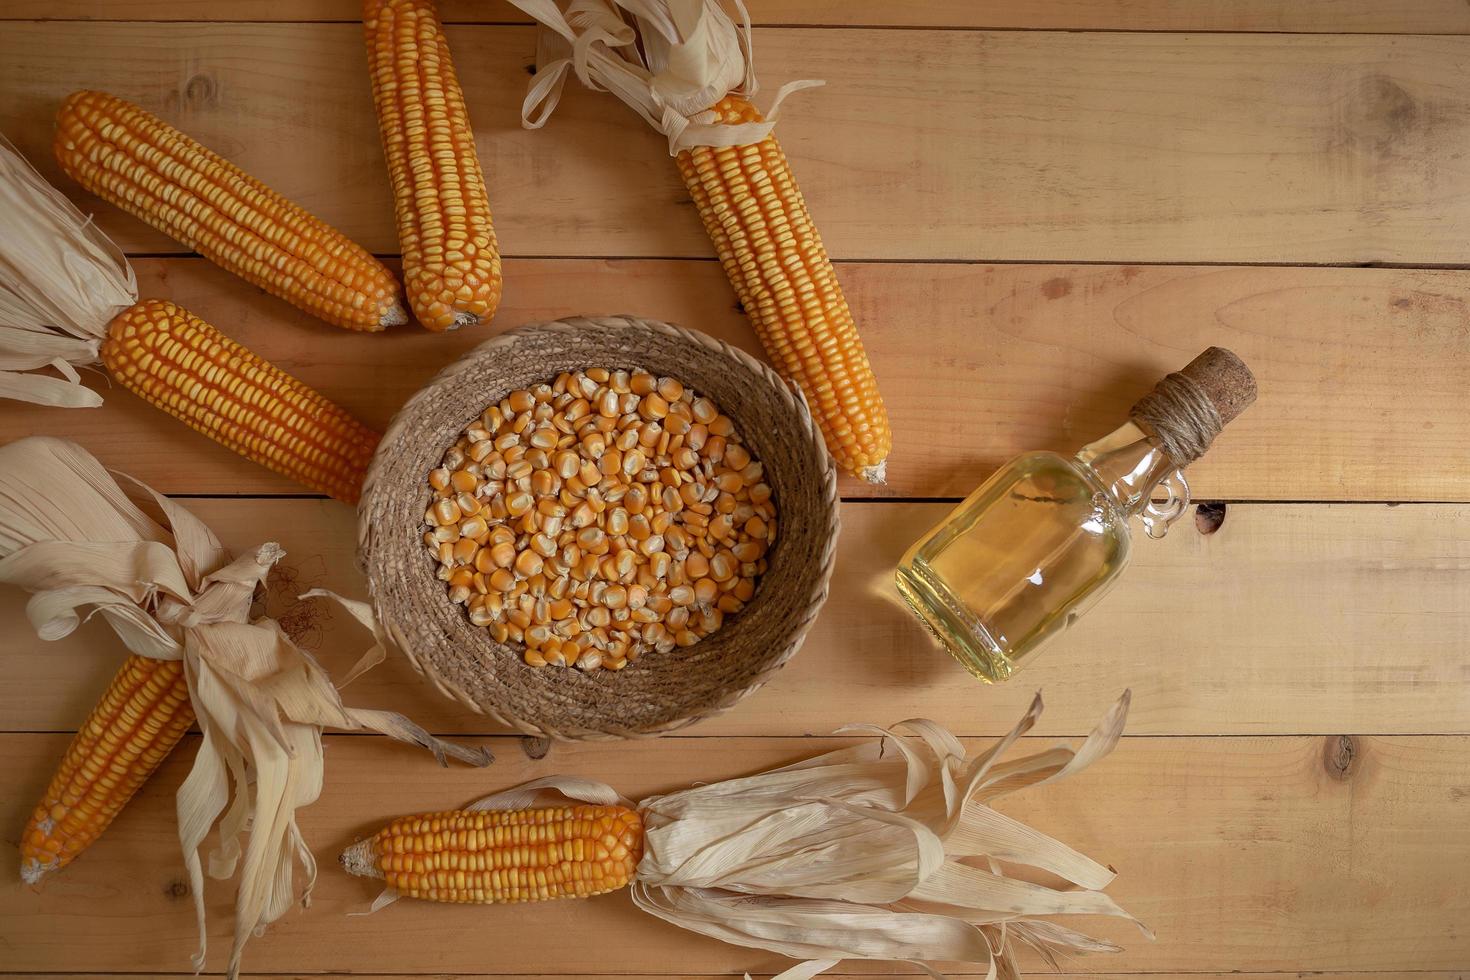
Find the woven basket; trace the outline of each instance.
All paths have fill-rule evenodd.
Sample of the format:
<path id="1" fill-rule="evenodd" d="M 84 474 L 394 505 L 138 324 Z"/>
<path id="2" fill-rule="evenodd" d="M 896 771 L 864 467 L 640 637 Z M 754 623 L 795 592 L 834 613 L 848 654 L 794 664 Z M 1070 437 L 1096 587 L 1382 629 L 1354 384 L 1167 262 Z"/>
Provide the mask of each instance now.
<path id="1" fill-rule="evenodd" d="M 767 366 L 739 350 L 696 331 L 629 316 L 573 318 L 517 328 L 487 341 L 452 364 L 409 400 L 391 423 L 369 469 L 359 510 L 359 561 L 367 576 L 374 611 L 393 642 L 442 693 L 523 733 L 562 739 L 624 738 L 664 734 L 722 712 L 758 688 L 796 652 L 827 595 L 839 523 L 835 470 L 801 396 Z M 777 507 L 780 532 L 753 600 L 707 639 L 663 654 L 651 651 L 619 672 L 528 667 L 515 647 L 495 643 L 484 629 L 472 626 L 462 608 L 449 602 L 422 541 L 422 515 L 432 499 L 425 477 L 473 418 L 514 389 L 549 380 L 562 372 L 594 367 L 639 368 L 678 379 L 721 406 L 763 467 Z"/>

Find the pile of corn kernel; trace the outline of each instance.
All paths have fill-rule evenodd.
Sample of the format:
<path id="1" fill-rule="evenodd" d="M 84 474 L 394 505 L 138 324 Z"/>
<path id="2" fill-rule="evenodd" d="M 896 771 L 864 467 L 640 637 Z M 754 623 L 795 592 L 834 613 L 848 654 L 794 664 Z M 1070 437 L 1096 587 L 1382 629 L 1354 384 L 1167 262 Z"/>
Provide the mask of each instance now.
<path id="1" fill-rule="evenodd" d="M 452 602 L 464 605 L 471 623 L 486 628 L 496 641 L 523 644 L 526 664 L 620 670 L 650 650 L 665 652 L 700 641 L 751 600 L 778 530 L 771 489 L 727 415 L 675 379 L 635 370 L 591 368 L 510 393 L 471 423 L 427 478 L 436 498 L 425 514 L 424 542 L 433 555 Z"/>

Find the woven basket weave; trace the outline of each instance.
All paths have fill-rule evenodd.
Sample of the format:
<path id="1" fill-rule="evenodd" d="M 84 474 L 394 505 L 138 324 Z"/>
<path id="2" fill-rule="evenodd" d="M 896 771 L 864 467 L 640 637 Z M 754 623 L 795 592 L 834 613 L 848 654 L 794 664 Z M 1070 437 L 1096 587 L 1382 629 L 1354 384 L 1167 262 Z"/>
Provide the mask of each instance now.
<path id="1" fill-rule="evenodd" d="M 576 317 L 514 329 L 485 342 L 454 362 L 408 401 L 389 426 L 367 475 L 359 511 L 359 561 L 366 574 L 375 613 L 393 642 L 442 693 L 523 733 L 562 739 L 625 738 L 663 734 L 722 712 L 758 688 L 796 652 L 827 595 L 838 529 L 836 476 L 817 429 L 798 393 L 762 362 L 709 336 L 665 323 L 628 316 Z M 510 391 L 592 366 L 641 369 L 670 376 L 714 400 L 733 421 L 752 453 L 763 462 L 776 505 L 780 532 L 753 600 L 712 635 L 690 647 L 646 655 L 619 672 L 527 667 L 515 647 L 496 643 L 449 600 L 422 541 L 422 516 L 432 497 L 425 478 L 470 421 Z"/>

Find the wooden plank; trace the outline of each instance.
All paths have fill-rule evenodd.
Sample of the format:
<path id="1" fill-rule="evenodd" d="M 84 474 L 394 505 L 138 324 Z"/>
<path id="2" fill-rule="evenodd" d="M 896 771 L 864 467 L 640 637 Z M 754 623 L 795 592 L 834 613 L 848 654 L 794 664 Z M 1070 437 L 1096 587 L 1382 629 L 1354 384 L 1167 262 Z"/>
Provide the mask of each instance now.
<path id="1" fill-rule="evenodd" d="M 757 25 L 884 26 L 995 29 L 1272 32 L 1426 34 L 1470 33 L 1470 14 L 1457 0 L 1400 0 L 1390 6 L 1368 0 L 1239 0 L 1227 4 L 1196 0 L 927 0 L 921 3 L 886 0 L 746 0 L 751 17 Z M 0 9 L 0 19 L 81 20 L 293 21 L 351 21 L 360 17 L 360 5 L 352 0 L 235 0 L 227 5 L 206 0 L 13 0 Z M 504 0 L 447 0 L 439 5 L 444 21 L 457 23 L 526 23 L 528 18 Z"/>
<path id="2" fill-rule="evenodd" d="M 1212 343 L 1235 348 L 1257 372 L 1264 395 L 1188 473 L 1197 499 L 1356 500 L 1470 500 L 1470 461 L 1462 451 L 1470 430 L 1460 395 L 1470 388 L 1470 339 L 1463 326 L 1470 303 L 1470 272 L 1340 269 L 902 265 L 848 264 L 841 269 L 890 409 L 896 439 L 886 488 L 844 480 L 843 495 L 962 497 L 1011 456 L 1037 448 L 1071 452 L 1125 420 L 1130 405 L 1158 378 Z M 439 335 L 407 328 L 372 336 L 350 336 L 306 316 L 198 259 L 138 260 L 141 293 L 174 299 L 379 427 L 447 362 L 492 333 L 488 330 Z M 714 262 L 512 260 L 505 267 L 510 285 L 495 328 L 586 312 L 633 311 L 699 328 L 758 354 L 760 347 Z M 122 390 L 113 387 L 101 409 L 80 412 L 7 403 L 0 413 L 0 444 L 36 432 L 75 438 L 113 464 L 168 493 L 300 493 L 300 487 L 210 442 Z"/>
<path id="3" fill-rule="evenodd" d="M 1348 752 L 1333 738 L 1127 738 L 1112 757 L 1077 778 L 1016 797 L 1003 808 L 1118 868 L 1114 897 L 1157 930 L 1158 942 L 1147 943 L 1126 925 L 1092 919 L 1075 922 L 1127 945 L 1122 955 L 1074 960 L 1069 969 L 1109 972 L 1460 970 L 1464 962 L 1463 924 L 1470 908 L 1462 876 L 1470 856 L 1467 738 L 1358 738 Z M 624 895 L 527 907 L 444 907 L 406 901 L 370 918 L 355 918 L 379 889 L 339 873 L 334 859 L 340 848 L 406 810 L 453 807 L 502 786 L 555 771 L 594 774 L 635 798 L 703 779 L 724 778 L 783 764 L 831 747 L 831 740 L 699 738 L 573 747 L 549 763 L 532 762 L 503 741 L 493 770 L 437 769 L 421 752 L 368 737 L 330 737 L 326 791 L 301 822 L 323 870 L 309 912 L 292 912 L 248 948 L 247 969 L 266 972 L 534 971 L 545 974 L 778 972 L 785 960 L 688 934 L 639 912 Z M 98 844 L 69 870 L 36 889 L 0 890 L 0 938 L 11 970 L 180 970 L 194 947 L 193 918 L 177 855 L 172 795 L 188 764 L 186 751 L 173 757 Z M 66 742 L 61 736 L 0 736 L 0 756 L 11 783 L 0 808 L 6 826 L 19 826 Z M 220 970 L 228 945 L 230 889 L 210 884 L 210 970 Z M 853 973 L 913 972 L 887 964 Z M 1323 763 L 1352 759 L 1346 771 Z"/>
<path id="4" fill-rule="evenodd" d="M 1461 264 L 1470 235 L 1470 196 L 1457 154 L 1470 136 L 1470 100 L 1461 75 L 1470 40 L 1449 37 L 1357 35 L 1237 35 L 869 30 L 823 31 L 775 28 L 760 31 L 761 73 L 771 83 L 795 77 L 826 78 L 830 85 L 791 104 L 781 132 L 832 254 L 840 258 L 1084 261 Z M 50 175 L 51 116 L 60 97 L 81 86 L 105 88 L 155 110 L 380 253 L 397 248 L 358 30 L 350 24 L 25 23 L 14 24 L 0 38 L 0 127 Z M 505 249 L 511 255 L 706 256 L 711 250 L 659 136 L 608 97 L 571 86 L 556 119 L 542 132 L 521 131 L 518 112 L 535 41 L 530 27 L 465 26 L 450 28 Z M 131 251 L 176 251 L 178 246 L 109 209 L 99 209 L 99 223 Z"/>
<path id="5" fill-rule="evenodd" d="M 1038 689 L 1051 706 L 1038 733 L 1082 734 L 1094 724 L 1097 698 L 1132 686 L 1135 696 L 1130 731 L 1141 734 L 1470 733 L 1470 615 L 1463 600 L 1470 563 L 1470 506 L 1231 505 L 1219 530 L 1204 537 L 1188 517 L 1162 542 L 1139 540 L 1133 564 L 1110 597 L 1007 686 L 984 690 L 937 649 L 897 600 L 890 572 L 907 546 L 948 511 L 946 504 L 844 504 L 844 526 L 831 598 L 800 655 L 763 689 L 729 713 L 693 728 L 693 735 L 821 735 L 852 721 L 888 722 L 923 714 L 970 735 L 1002 734 Z M 264 607 L 340 676 L 368 645 L 367 634 L 324 600 L 297 601 L 298 594 L 316 586 L 363 598 L 366 590 L 351 553 L 356 538 L 348 509 L 330 501 L 191 501 L 189 505 L 240 553 L 269 538 L 281 541 L 288 553 Z M 24 594 L 7 588 L 0 593 L 0 621 L 16 625 L 0 635 L 0 719 L 9 731 L 70 731 L 80 725 L 124 650 L 100 620 L 60 643 L 41 644 L 23 624 Z M 403 711 L 437 732 L 484 732 L 502 729 L 440 697 L 398 656 L 346 689 L 349 703 Z"/>

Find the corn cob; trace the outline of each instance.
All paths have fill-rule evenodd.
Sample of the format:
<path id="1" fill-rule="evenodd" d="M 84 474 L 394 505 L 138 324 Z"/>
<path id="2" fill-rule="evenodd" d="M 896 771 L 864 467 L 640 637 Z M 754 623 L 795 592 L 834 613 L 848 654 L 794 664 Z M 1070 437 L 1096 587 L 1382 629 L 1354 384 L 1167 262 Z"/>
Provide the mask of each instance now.
<path id="1" fill-rule="evenodd" d="M 65 866 L 100 835 L 184 735 L 195 719 L 182 663 L 129 655 L 103 696 L 69 746 L 65 758 L 25 828 L 21 845 L 21 876 L 26 883 L 35 883 L 45 874 Z"/>
<path id="2" fill-rule="evenodd" d="M 837 465 L 872 482 L 881 482 L 892 439 L 887 415 L 867 356 L 836 275 L 778 141 L 773 134 L 755 144 L 733 147 L 700 146 L 677 153 L 676 162 L 729 280 L 773 363 L 801 386 Z M 724 125 L 761 121 L 761 114 L 747 100 L 730 95 L 711 108 Z"/>
<path id="3" fill-rule="evenodd" d="M 501 266 L 485 185 L 461 89 L 432 0 L 365 0 L 363 16 L 371 80 L 383 145 L 393 187 L 407 298 L 416 318 L 426 328 L 437 332 L 491 320 L 502 290 Z"/>
<path id="4" fill-rule="evenodd" d="M 375 835 L 352 846 L 341 855 L 341 863 L 351 874 L 385 879 L 388 887 L 405 896 L 439 902 L 491 904 L 588 897 L 620 889 L 631 882 L 643 851 L 643 826 L 639 813 L 620 806 L 566 805 L 522 810 L 458 810 L 409 816 L 397 819 Z"/>
<path id="5" fill-rule="evenodd" d="M 58 115 L 54 151 L 64 171 L 90 191 L 120 207 L 236 275 L 330 323 L 353 330 L 374 331 L 407 321 L 393 274 L 362 247 L 214 153 L 137 106 L 99 91 L 78 91 L 65 100 Z"/>
<path id="6" fill-rule="evenodd" d="M 114 379 L 146 400 L 236 452 L 292 478 L 310 488 L 354 505 L 358 500 L 365 471 L 380 437 L 326 398 L 228 338 L 197 317 L 165 300 L 145 300 L 119 314 L 111 323 L 99 354 Z"/>

